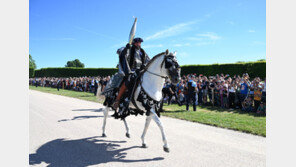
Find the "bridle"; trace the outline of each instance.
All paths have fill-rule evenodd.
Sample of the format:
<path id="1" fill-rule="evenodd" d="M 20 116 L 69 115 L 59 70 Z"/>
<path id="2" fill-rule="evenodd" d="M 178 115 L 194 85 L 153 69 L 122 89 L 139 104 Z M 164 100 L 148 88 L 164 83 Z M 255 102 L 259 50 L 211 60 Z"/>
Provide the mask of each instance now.
<path id="1" fill-rule="evenodd" d="M 170 78 L 167 76 L 163 76 L 159 74 L 157 74 L 152 72 L 147 69 L 144 71 L 146 71 L 151 74 L 162 78 L 166 79 Z M 163 60 L 161 64 L 161 69 L 164 64 L 164 61 L 166 60 Z"/>

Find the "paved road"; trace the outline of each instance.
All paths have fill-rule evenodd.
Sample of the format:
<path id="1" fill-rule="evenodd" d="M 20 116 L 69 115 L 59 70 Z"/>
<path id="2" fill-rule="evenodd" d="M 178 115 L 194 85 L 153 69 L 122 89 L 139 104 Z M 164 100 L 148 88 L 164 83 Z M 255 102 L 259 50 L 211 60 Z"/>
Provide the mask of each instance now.
<path id="1" fill-rule="evenodd" d="M 101 129 L 103 117 L 102 108 L 101 104 L 30 90 L 29 93 L 29 112 L 30 116 L 29 120 L 30 134 L 29 142 L 30 150 L 30 165 L 35 166 L 50 166 L 54 167 L 59 166 L 65 167 L 102 166 L 152 166 L 179 167 L 183 166 L 208 167 L 218 166 L 225 167 L 239 167 L 266 166 L 266 138 L 201 124 L 165 117 L 161 117 L 165 130 L 170 148 L 170 154 L 163 151 L 160 131 L 155 123 L 151 122 L 146 137 L 148 148 L 140 148 L 141 144 L 140 137 L 144 126 L 145 116 L 131 116 L 127 118 L 130 129 L 131 138 L 125 138 L 125 130 L 123 122 L 112 118 L 108 119 L 106 130 L 107 137 L 101 137 Z"/>

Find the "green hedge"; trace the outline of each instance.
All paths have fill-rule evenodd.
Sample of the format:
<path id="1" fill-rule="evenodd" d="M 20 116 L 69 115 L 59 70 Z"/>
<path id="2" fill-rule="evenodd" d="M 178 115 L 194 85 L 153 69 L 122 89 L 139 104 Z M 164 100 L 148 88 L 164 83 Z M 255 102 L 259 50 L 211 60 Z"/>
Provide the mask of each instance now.
<path id="1" fill-rule="evenodd" d="M 182 75 L 191 74 L 193 73 L 207 75 L 205 76 L 210 76 L 223 73 L 224 74 L 228 74 L 232 76 L 235 75 L 241 75 L 244 73 L 248 73 L 251 78 L 257 77 L 264 78 L 266 77 L 266 61 L 261 61 L 259 62 L 236 63 L 230 64 L 223 64 L 201 65 L 185 65 L 181 66 L 181 71 Z M 35 77 L 70 77 L 91 76 L 106 76 L 111 75 L 118 71 L 116 68 L 83 68 L 65 67 L 60 68 L 43 68 L 35 71 Z"/>
<path id="2" fill-rule="evenodd" d="M 266 77 L 266 62 L 264 61 L 259 61 L 257 62 L 235 63 L 231 64 L 222 64 L 202 65 L 187 65 L 181 66 L 181 74 L 184 75 L 194 73 L 198 74 L 202 74 L 206 76 L 212 76 L 214 75 L 223 73 L 224 74 L 229 74 L 230 76 L 237 75 L 241 75 L 244 73 L 248 73 L 251 78 L 257 77 L 264 78 Z"/>
<path id="3" fill-rule="evenodd" d="M 34 76 L 34 70 L 35 72 L 34 68 L 29 68 L 29 78 L 35 77 Z"/>
<path id="4" fill-rule="evenodd" d="M 42 68 L 38 70 L 35 70 L 35 77 L 72 77 L 91 76 L 106 76 L 114 74 L 117 71 L 119 71 L 115 68 L 85 68 L 67 67 L 63 67 L 59 68 Z"/>

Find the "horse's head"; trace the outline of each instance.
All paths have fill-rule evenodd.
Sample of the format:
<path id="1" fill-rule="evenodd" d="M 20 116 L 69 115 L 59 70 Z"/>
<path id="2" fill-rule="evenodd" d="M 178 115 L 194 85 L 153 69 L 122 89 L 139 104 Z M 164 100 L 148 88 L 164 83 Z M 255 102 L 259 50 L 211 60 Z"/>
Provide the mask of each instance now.
<path id="1" fill-rule="evenodd" d="M 181 78 L 181 68 L 178 63 L 176 57 L 176 52 L 172 53 L 168 53 L 170 52 L 167 50 L 166 51 L 163 63 L 164 63 L 164 67 L 167 71 L 167 75 L 173 84 L 176 84 L 180 82 Z"/>

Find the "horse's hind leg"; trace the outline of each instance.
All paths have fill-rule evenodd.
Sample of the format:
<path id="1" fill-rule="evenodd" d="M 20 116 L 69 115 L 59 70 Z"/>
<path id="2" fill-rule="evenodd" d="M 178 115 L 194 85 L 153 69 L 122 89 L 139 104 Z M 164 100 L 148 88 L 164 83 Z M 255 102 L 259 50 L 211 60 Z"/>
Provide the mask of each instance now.
<path id="1" fill-rule="evenodd" d="M 145 148 L 147 147 L 145 141 L 145 136 L 148 128 L 151 121 L 152 116 L 150 113 L 150 115 L 146 117 L 146 120 L 144 129 L 141 137 L 142 141 L 142 147 Z"/>
<path id="2" fill-rule="evenodd" d="M 163 143 L 164 141 L 164 145 L 163 147 L 165 152 L 169 152 L 169 149 L 166 138 L 164 131 L 164 129 L 160 120 L 156 113 L 155 114 L 154 110 L 151 110 L 153 120 L 154 120 L 160 129 L 161 131 L 162 137 Z"/>
<path id="3" fill-rule="evenodd" d="M 106 137 L 105 131 L 106 123 L 106 122 L 108 115 L 109 108 L 107 106 L 104 111 L 104 117 L 102 129 L 103 130 L 102 135 L 102 137 Z"/>
<path id="4" fill-rule="evenodd" d="M 123 119 L 124 125 L 125 123 L 126 133 L 126 137 L 130 138 L 129 129 L 127 123 L 125 119 Z"/>

